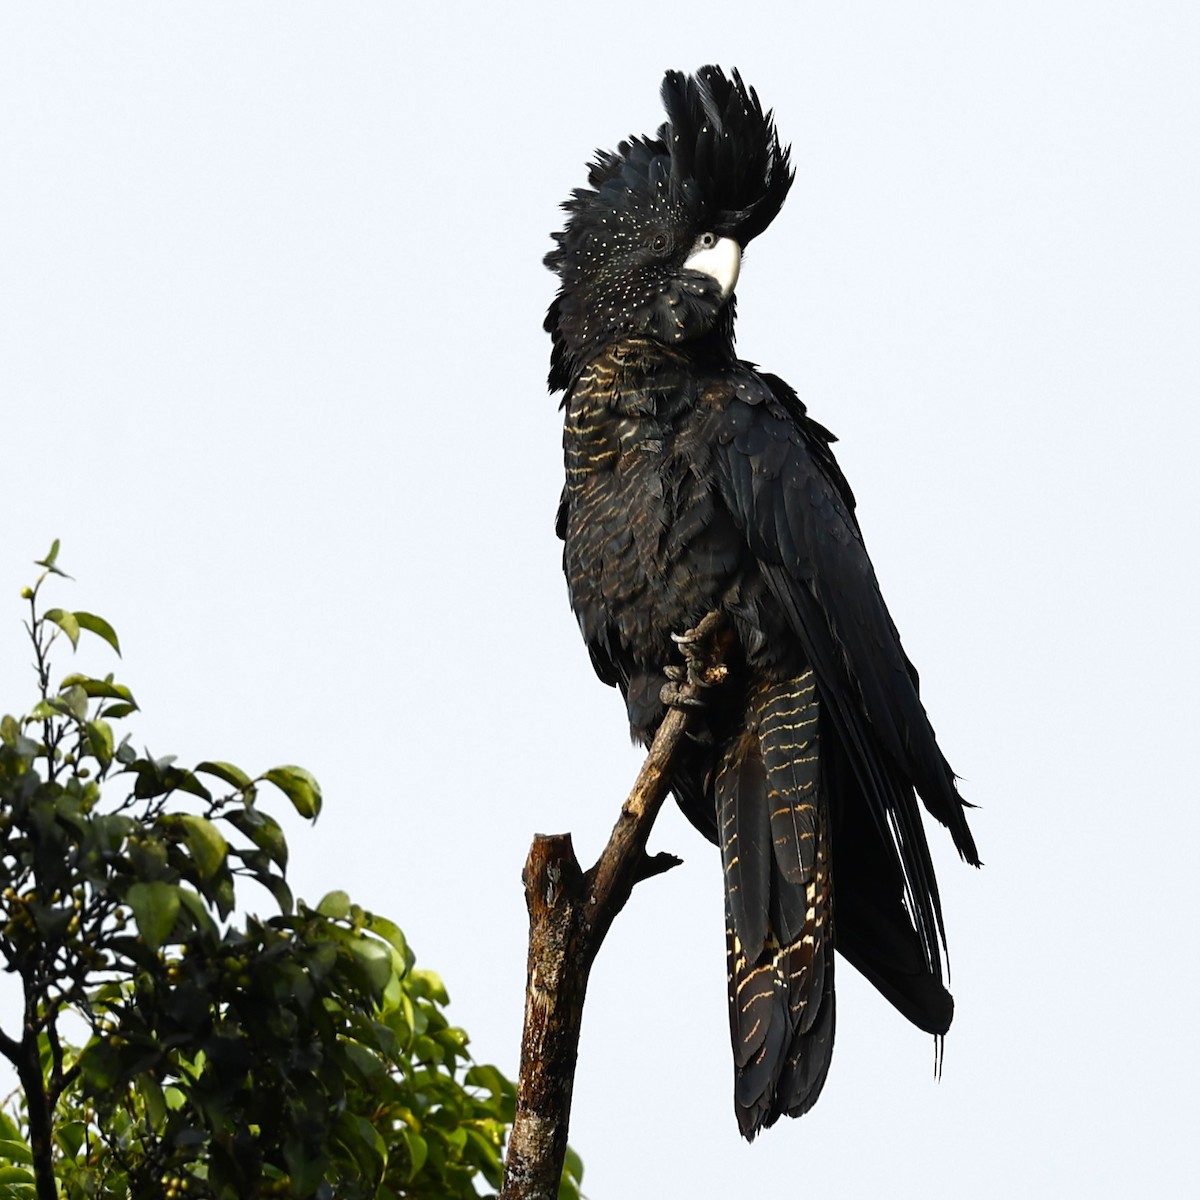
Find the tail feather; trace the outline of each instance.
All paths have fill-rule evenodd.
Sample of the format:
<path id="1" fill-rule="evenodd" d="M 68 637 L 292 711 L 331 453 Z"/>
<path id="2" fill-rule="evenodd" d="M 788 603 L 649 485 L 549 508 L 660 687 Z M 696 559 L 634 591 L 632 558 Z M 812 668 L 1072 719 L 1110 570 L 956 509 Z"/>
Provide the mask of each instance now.
<path id="1" fill-rule="evenodd" d="M 778 1094 L 786 1104 L 765 1123 L 769 1124 L 785 1112 L 788 1117 L 800 1117 L 814 1105 L 823 1087 L 831 1064 L 835 1024 L 834 957 L 831 950 L 825 954 L 826 965 L 820 1002 L 811 1006 L 816 1018 L 802 1039 L 796 1039 L 781 1078 Z"/>
<path id="2" fill-rule="evenodd" d="M 752 961 L 760 958 L 768 937 L 768 921 L 771 893 L 771 863 L 770 824 L 766 805 L 753 799 L 762 797 L 766 791 L 766 773 L 759 746 L 752 735 L 745 735 L 740 741 L 718 780 L 718 794 L 724 789 L 734 801 L 718 808 L 726 881 L 726 897 L 732 921 L 742 946 Z"/>
<path id="3" fill-rule="evenodd" d="M 763 685 L 750 697 L 745 729 L 726 750 L 715 787 L 725 869 L 730 1020 L 736 1070 L 735 1105 L 742 1132 L 748 1139 L 786 1113 L 796 1115 L 814 1104 L 829 1069 L 834 1030 L 832 908 L 832 877 L 829 850 L 829 816 L 819 772 L 819 704 L 810 671 L 796 679 Z"/>

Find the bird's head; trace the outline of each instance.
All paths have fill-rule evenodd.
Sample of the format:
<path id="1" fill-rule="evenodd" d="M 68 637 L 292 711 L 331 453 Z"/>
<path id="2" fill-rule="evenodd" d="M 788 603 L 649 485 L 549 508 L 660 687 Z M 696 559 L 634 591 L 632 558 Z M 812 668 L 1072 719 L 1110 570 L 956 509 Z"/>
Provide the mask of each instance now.
<path id="1" fill-rule="evenodd" d="M 567 387 L 576 371 L 601 347 L 626 337 L 644 337 L 675 347 L 705 336 L 724 322 L 731 334 L 732 296 L 745 246 L 774 220 L 793 181 L 788 148 L 781 147 L 773 119 L 735 69 L 729 78 L 716 66 L 704 66 L 693 76 L 670 70 L 663 79 L 662 96 L 668 119 L 653 137 L 632 137 L 614 152 L 600 151 L 589 168 L 588 187 L 576 189 L 563 206 L 569 217 L 544 263 L 561 277 L 560 289 L 544 324 L 554 341 L 549 385 L 555 390 Z"/>

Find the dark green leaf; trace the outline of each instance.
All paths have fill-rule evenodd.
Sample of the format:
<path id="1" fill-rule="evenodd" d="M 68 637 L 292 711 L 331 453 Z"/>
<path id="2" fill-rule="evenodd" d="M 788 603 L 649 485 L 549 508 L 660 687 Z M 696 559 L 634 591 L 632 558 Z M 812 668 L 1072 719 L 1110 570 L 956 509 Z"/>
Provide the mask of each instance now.
<path id="1" fill-rule="evenodd" d="M 298 766 L 281 766 L 266 772 L 261 778 L 279 787 L 287 796 L 300 815 L 309 819 L 315 819 L 321 810 L 322 797 L 319 785 L 310 772 Z"/>
<path id="2" fill-rule="evenodd" d="M 95 1040 L 84 1049 L 78 1061 L 81 1072 L 91 1089 L 98 1093 L 109 1091 L 116 1083 L 121 1067 L 121 1056 L 117 1047 L 107 1040 Z"/>
<path id="3" fill-rule="evenodd" d="M 95 634 L 105 640 L 120 656 L 120 647 L 116 632 L 109 623 L 97 615 L 81 611 L 77 611 L 73 614 L 79 627 Z"/>
<path id="4" fill-rule="evenodd" d="M 364 1081 L 376 1081 L 382 1079 L 386 1072 L 386 1064 L 378 1055 L 358 1042 L 348 1041 L 344 1043 L 344 1050 L 352 1070 Z"/>
<path id="5" fill-rule="evenodd" d="M 259 883 L 271 892 L 283 914 L 288 915 L 292 914 L 294 903 L 292 893 L 287 883 L 282 877 L 275 875 L 262 875 L 257 877 Z"/>
<path id="6" fill-rule="evenodd" d="M 211 793 L 192 772 L 184 769 L 170 768 L 165 777 L 170 787 L 198 797 L 205 800 L 212 800 Z"/>
<path id="7" fill-rule="evenodd" d="M 134 793 L 139 799 L 148 799 L 177 790 L 197 796 L 205 800 L 212 800 L 211 794 L 191 771 L 173 766 L 174 756 L 165 756 L 156 760 L 148 757 L 135 760 L 128 765 L 128 769 L 137 776 Z"/>
<path id="8" fill-rule="evenodd" d="M 180 887 L 161 881 L 133 883 L 128 889 L 126 900 L 132 910 L 140 933 L 148 946 L 156 951 L 168 938 L 174 926 L 180 907 Z"/>
<path id="9" fill-rule="evenodd" d="M 371 986 L 378 992 L 383 991 L 393 974 L 393 958 L 391 949 L 383 944 L 371 938 L 355 937 L 348 944 L 350 951 L 364 971 Z"/>
<path id="10" fill-rule="evenodd" d="M 192 918 L 193 923 L 197 930 L 203 934 L 215 936 L 218 932 L 216 924 L 202 898 L 188 888 L 180 888 L 179 893 L 182 906 Z"/>
<path id="11" fill-rule="evenodd" d="M 146 1117 L 151 1127 L 157 1130 L 161 1127 L 166 1117 L 167 1110 L 162 1087 L 154 1077 L 148 1074 L 140 1074 L 135 1082 L 145 1106 Z"/>
<path id="12" fill-rule="evenodd" d="M 491 1102 L 501 1110 L 496 1115 L 504 1117 L 503 1108 L 507 1098 L 515 1095 L 514 1085 L 494 1066 L 487 1064 L 475 1064 L 467 1070 L 464 1081 L 467 1085 L 485 1089 L 491 1093 Z"/>
<path id="13" fill-rule="evenodd" d="M 283 1146 L 283 1155 L 292 1183 L 292 1191 L 304 1196 L 311 1195 L 321 1182 L 324 1174 L 324 1163 L 312 1153 L 311 1147 L 298 1134 L 288 1139 Z"/>
<path id="14" fill-rule="evenodd" d="M 64 934 L 74 914 L 73 908 L 68 905 L 60 907 L 31 900 L 29 904 L 29 912 L 33 917 L 39 933 L 46 939 L 57 939 Z"/>
<path id="15" fill-rule="evenodd" d="M 382 1176 L 386 1160 L 386 1148 L 381 1137 L 372 1124 L 356 1114 L 344 1111 L 337 1120 L 337 1137 L 356 1162 L 360 1175 L 376 1184 Z"/>
<path id="16" fill-rule="evenodd" d="M 268 815 L 253 808 L 247 808 L 226 813 L 223 818 L 245 835 L 258 847 L 266 852 L 272 862 L 281 868 L 286 868 L 288 857 L 288 848 L 285 836 L 279 824 Z"/>
<path id="17" fill-rule="evenodd" d="M 423 1167 L 428 1157 L 428 1146 L 424 1138 L 414 1130 L 406 1126 L 400 1126 L 397 1131 L 407 1150 L 411 1164 L 409 1178 L 410 1182 Z"/>
<path id="18" fill-rule="evenodd" d="M 471 1159 L 476 1162 L 488 1183 L 497 1188 L 501 1187 L 502 1177 L 502 1164 L 499 1147 L 476 1128 L 466 1127 Z"/>

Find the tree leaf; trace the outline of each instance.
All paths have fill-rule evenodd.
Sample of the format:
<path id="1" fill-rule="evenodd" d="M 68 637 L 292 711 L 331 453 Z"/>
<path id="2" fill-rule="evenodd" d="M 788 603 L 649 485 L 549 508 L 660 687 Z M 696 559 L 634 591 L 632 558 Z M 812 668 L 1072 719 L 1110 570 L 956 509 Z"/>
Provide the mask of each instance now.
<path id="1" fill-rule="evenodd" d="M 69 578 L 62 570 L 55 565 L 60 547 L 60 540 L 56 537 L 53 542 L 50 550 L 43 560 L 35 560 L 35 565 L 41 566 L 54 574 L 64 577 Z"/>
<path id="2" fill-rule="evenodd" d="M 293 912 L 294 903 L 291 890 L 284 878 L 278 875 L 260 874 L 255 876 L 257 882 L 271 893 L 283 914 L 289 915 Z"/>
<path id="3" fill-rule="evenodd" d="M 212 800 L 212 795 L 202 782 L 189 770 L 171 767 L 165 773 L 165 779 L 170 787 L 198 797 L 207 801 Z"/>
<path id="4" fill-rule="evenodd" d="M 135 1083 L 145 1105 L 146 1118 L 151 1127 L 156 1130 L 160 1129 L 166 1117 L 166 1104 L 162 1087 L 152 1075 L 146 1073 L 142 1073 L 137 1076 Z"/>
<path id="5" fill-rule="evenodd" d="M 260 777 L 280 788 L 287 796 L 299 814 L 308 819 L 315 819 L 320 811 L 322 803 L 321 789 L 314 776 L 304 768 L 296 766 L 280 766 L 272 769 Z"/>
<path id="6" fill-rule="evenodd" d="M 235 906 L 235 895 L 232 877 L 228 873 L 217 876 L 209 889 L 210 896 L 222 920 L 227 919 Z"/>
<path id="7" fill-rule="evenodd" d="M 77 611 L 73 614 L 79 627 L 95 634 L 104 640 L 120 655 L 120 648 L 117 634 L 109 623 L 101 617 L 94 614 L 82 611 Z"/>
<path id="8" fill-rule="evenodd" d="M 5 1139 L 0 1141 L 0 1159 L 13 1163 L 29 1165 L 33 1162 L 32 1152 L 28 1144 L 22 1141 Z"/>
<path id="9" fill-rule="evenodd" d="M 132 911 L 140 933 L 150 949 L 157 951 L 169 936 L 174 926 L 180 907 L 180 890 L 178 886 L 161 881 L 137 882 L 129 887 L 125 899 Z"/>
<path id="10" fill-rule="evenodd" d="M 371 914 L 366 921 L 366 927 L 372 932 L 383 938 L 398 951 L 404 962 L 406 970 L 414 964 L 415 957 L 409 947 L 404 934 L 396 924 L 387 918 Z"/>
<path id="11" fill-rule="evenodd" d="M 218 871 L 225 861 L 228 850 L 228 844 L 214 823 L 206 818 L 192 814 L 180 814 L 178 819 L 183 828 L 188 848 L 202 878 L 209 879 Z"/>
<path id="12" fill-rule="evenodd" d="M 103 1039 L 95 1039 L 85 1048 L 78 1059 L 78 1065 L 84 1078 L 93 1090 L 98 1093 L 108 1092 L 114 1085 L 120 1071 L 120 1053 L 110 1040 Z"/>
<path id="13" fill-rule="evenodd" d="M 189 793 L 207 801 L 212 799 L 211 794 L 192 772 L 173 765 L 174 756 L 167 756 L 157 759 L 147 757 L 129 763 L 127 769 L 137 776 L 133 794 L 140 799 L 149 799 L 177 790 Z"/>
<path id="14" fill-rule="evenodd" d="M 231 763 L 220 761 L 205 761 L 196 766 L 195 771 L 215 776 L 231 786 L 252 796 L 254 791 L 253 782 L 249 776 L 240 768 Z"/>
<path id="15" fill-rule="evenodd" d="M 317 912 L 321 915 L 335 920 L 348 918 L 351 907 L 350 898 L 345 891 L 338 890 L 327 893 L 317 905 Z"/>
<path id="16" fill-rule="evenodd" d="M 491 1141 L 478 1129 L 467 1126 L 465 1130 L 467 1137 L 469 1150 L 474 1151 L 468 1155 L 479 1167 L 488 1183 L 497 1188 L 501 1187 L 503 1171 L 499 1147 Z"/>
<path id="17" fill-rule="evenodd" d="M 59 627 L 71 641 L 73 647 L 77 647 L 80 630 L 79 624 L 74 614 L 60 608 L 53 608 L 45 612 L 44 619 L 48 620 Z"/>
<path id="18" fill-rule="evenodd" d="M 371 1123 L 364 1118 L 351 1112 L 343 1112 L 338 1119 L 335 1132 L 342 1145 L 355 1161 L 363 1178 L 376 1187 L 382 1177 L 387 1157 L 386 1147 L 380 1134 Z"/>
<path id="19" fill-rule="evenodd" d="M 372 938 L 355 937 L 348 942 L 348 947 L 362 969 L 369 983 L 377 993 L 382 993 L 393 974 L 393 954 L 389 947 Z"/>
<path id="20" fill-rule="evenodd" d="M 89 747 L 92 753 L 103 767 L 107 767 L 113 758 L 114 748 L 114 736 L 110 725 L 102 719 L 97 719 L 90 722 L 86 725 Z"/>
<path id="21" fill-rule="evenodd" d="M 65 705 L 71 716 L 80 722 L 86 721 L 87 717 L 88 698 L 83 688 L 77 685 L 73 685 L 64 692 L 59 697 Z"/>
<path id="22" fill-rule="evenodd" d="M 201 934 L 215 937 L 218 933 L 218 928 L 202 898 L 194 892 L 187 888 L 180 888 L 179 893 L 181 904 L 191 918 L 195 927 Z"/>
<path id="23" fill-rule="evenodd" d="M 288 848 L 285 836 L 279 824 L 267 814 L 251 807 L 224 814 L 224 819 L 246 836 L 260 849 L 266 852 L 271 861 L 284 870 L 288 861 Z"/>
<path id="24" fill-rule="evenodd" d="M 69 1158 L 75 1157 L 78 1153 L 88 1132 L 88 1125 L 83 1121 L 75 1120 L 73 1121 L 65 1121 L 59 1125 L 55 1133 L 55 1139 Z"/>
<path id="25" fill-rule="evenodd" d="M 568 1174 L 577 1182 L 581 1183 L 584 1176 L 584 1167 L 581 1157 L 569 1144 L 565 1151 L 564 1172 Z"/>
<path id="26" fill-rule="evenodd" d="M 424 1138 L 414 1130 L 402 1125 L 397 1128 L 397 1132 L 404 1143 L 411 1163 L 409 1181 L 413 1179 L 424 1165 L 428 1156 L 428 1147 Z"/>
<path id="27" fill-rule="evenodd" d="M 114 683 L 111 676 L 103 680 L 96 679 L 86 675 L 76 673 L 66 676 L 59 687 L 64 689 L 72 685 L 79 685 L 90 698 L 111 698 L 127 702 L 134 709 L 138 708 L 130 690 L 127 686 Z"/>

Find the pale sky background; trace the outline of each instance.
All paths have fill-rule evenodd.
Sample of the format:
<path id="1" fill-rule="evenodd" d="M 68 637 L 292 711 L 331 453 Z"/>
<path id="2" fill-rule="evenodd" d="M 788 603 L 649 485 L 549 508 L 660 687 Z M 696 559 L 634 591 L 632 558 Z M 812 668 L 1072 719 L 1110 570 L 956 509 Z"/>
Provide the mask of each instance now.
<path id="1" fill-rule="evenodd" d="M 719 859 L 670 806 L 652 839 L 686 866 L 639 888 L 597 960 L 586 1014 L 572 1130 L 592 1200 L 766 1195 L 932 1197 L 1181 1195 L 1197 1176 L 1197 689 L 1197 395 L 1200 390 L 1200 5 L 1189 3 L 641 3 L 441 4 L 5 4 L 0 10 L 0 414 L 3 420 L 0 709 L 19 710 L 34 696 L 18 593 L 55 535 L 70 574 L 47 598 L 108 616 L 126 647 L 119 664 L 96 643 L 79 666 L 118 672 L 144 706 L 133 727 L 155 754 L 229 758 L 252 771 L 298 761 L 322 780 L 327 808 L 315 830 L 290 823 L 294 886 L 310 901 L 338 886 L 405 927 L 423 965 L 442 972 L 478 1058 L 516 1073 L 527 932 L 519 873 L 533 832 L 573 831 L 582 859 L 594 860 L 636 769 L 619 698 L 595 680 L 568 608 L 552 521 L 561 481 L 560 417 L 544 386 L 549 346 L 540 324 L 555 283 L 540 261 L 593 148 L 657 128 L 661 71 L 715 61 L 742 69 L 792 142 L 798 180 L 780 218 L 748 253 L 740 283 L 739 350 L 789 380 L 840 442 L 873 558 L 946 753 L 964 780 L 985 870 L 967 869 L 935 829 L 958 1009 L 937 1085 L 931 1044 L 843 965 L 834 1069 L 816 1111 L 742 1145 L 732 1112 Z"/>

